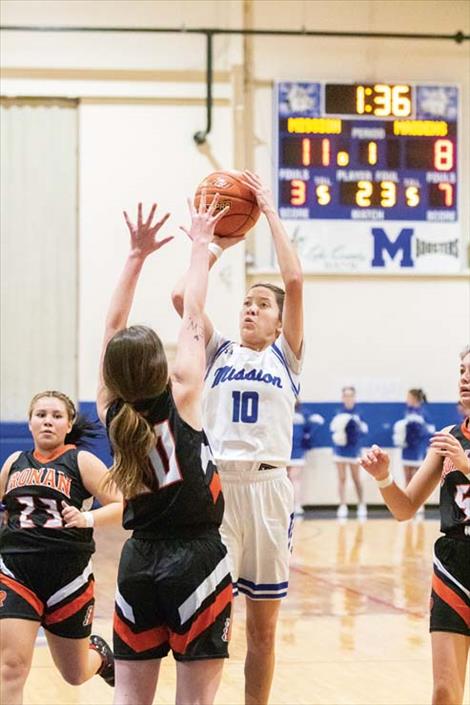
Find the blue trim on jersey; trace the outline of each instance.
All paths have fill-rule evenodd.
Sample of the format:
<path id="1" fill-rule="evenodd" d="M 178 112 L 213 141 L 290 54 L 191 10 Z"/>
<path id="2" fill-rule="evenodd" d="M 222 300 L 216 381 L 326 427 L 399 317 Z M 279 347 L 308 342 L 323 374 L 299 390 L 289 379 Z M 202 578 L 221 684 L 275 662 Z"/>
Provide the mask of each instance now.
<path id="1" fill-rule="evenodd" d="M 274 353 L 285 367 L 293 390 L 296 397 L 300 394 L 300 385 L 296 386 L 292 378 L 291 373 L 286 360 L 281 350 L 277 347 L 275 343 L 272 343 L 271 347 Z"/>
<path id="2" fill-rule="evenodd" d="M 213 356 L 207 368 L 204 380 L 206 380 L 208 375 L 212 368 L 216 360 L 225 350 L 232 342 L 233 341 L 227 340 L 223 343 L 222 343 L 216 351 Z"/>

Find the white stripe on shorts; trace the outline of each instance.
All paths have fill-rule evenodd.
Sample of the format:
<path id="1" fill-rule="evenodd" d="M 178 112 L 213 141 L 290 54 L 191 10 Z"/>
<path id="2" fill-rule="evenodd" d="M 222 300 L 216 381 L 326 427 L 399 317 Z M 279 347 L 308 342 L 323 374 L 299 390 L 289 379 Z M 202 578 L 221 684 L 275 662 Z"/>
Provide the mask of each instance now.
<path id="1" fill-rule="evenodd" d="M 132 606 L 126 601 L 120 592 L 118 588 L 116 588 L 115 599 L 116 603 L 127 620 L 135 624 L 135 617 Z"/>
<path id="2" fill-rule="evenodd" d="M 434 564 L 438 569 L 441 572 L 450 580 L 470 599 L 470 591 L 464 587 L 461 583 L 457 581 L 455 577 L 448 571 L 437 557 L 434 552 L 433 560 Z"/>
<path id="3" fill-rule="evenodd" d="M 75 592 L 85 584 L 88 582 L 89 575 L 91 574 L 93 569 L 92 564 L 92 560 L 90 559 L 82 574 L 56 592 L 48 599 L 46 604 L 49 607 L 60 602 Z"/>
<path id="4" fill-rule="evenodd" d="M 205 599 L 216 590 L 217 586 L 230 572 L 229 560 L 225 555 L 212 572 L 180 606 L 178 610 L 182 625 L 195 613 Z"/>
<path id="5" fill-rule="evenodd" d="M 4 563 L 0 555 L 0 571 L 6 575 L 16 580 L 16 579 L 13 573 L 8 569 Z"/>

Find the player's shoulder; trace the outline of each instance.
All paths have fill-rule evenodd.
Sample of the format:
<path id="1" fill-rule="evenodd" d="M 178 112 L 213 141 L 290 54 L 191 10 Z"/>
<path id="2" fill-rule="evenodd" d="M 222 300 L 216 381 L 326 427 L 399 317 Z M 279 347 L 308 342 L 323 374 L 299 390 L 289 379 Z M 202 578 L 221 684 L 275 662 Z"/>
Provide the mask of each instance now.
<path id="1" fill-rule="evenodd" d="M 6 459 L 3 464 L 2 469 L 4 471 L 8 471 L 12 466 L 20 457 L 24 451 L 18 450 L 10 454 Z"/>

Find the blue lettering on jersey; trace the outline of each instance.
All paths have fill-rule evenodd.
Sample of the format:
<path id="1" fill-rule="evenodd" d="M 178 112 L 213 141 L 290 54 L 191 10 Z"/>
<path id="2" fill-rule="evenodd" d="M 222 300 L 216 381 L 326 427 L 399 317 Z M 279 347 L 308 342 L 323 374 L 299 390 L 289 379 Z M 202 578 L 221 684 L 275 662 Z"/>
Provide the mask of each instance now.
<path id="1" fill-rule="evenodd" d="M 262 369 L 258 370 L 255 369 L 248 372 L 243 368 L 237 371 L 233 366 L 224 366 L 219 368 L 215 371 L 214 378 L 211 388 L 212 388 L 223 382 L 235 380 L 248 380 L 261 382 L 275 386 L 279 388 L 283 387 L 280 377 L 271 375 L 270 373 L 264 373 Z"/>

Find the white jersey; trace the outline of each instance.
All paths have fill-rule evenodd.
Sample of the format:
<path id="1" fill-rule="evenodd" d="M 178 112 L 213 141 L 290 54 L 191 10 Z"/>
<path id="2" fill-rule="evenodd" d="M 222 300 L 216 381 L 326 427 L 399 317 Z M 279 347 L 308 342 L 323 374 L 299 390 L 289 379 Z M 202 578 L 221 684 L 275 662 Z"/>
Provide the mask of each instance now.
<path id="1" fill-rule="evenodd" d="M 282 334 L 266 349 L 259 352 L 228 340 L 215 330 L 206 350 L 208 361 L 203 399 L 203 412 L 204 426 L 216 461 L 258 461 L 280 467 L 288 465 L 291 456 L 293 420 L 295 401 L 299 393 L 299 375 L 303 359 L 298 360 Z"/>

